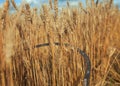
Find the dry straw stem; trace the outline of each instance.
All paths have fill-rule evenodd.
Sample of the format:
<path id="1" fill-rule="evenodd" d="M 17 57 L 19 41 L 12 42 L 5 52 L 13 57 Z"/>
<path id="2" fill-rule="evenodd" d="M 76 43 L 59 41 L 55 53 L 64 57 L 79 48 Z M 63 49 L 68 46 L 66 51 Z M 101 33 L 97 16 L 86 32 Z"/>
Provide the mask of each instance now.
<path id="1" fill-rule="evenodd" d="M 30 5 L 29 4 L 25 4 L 25 20 L 29 23 L 27 24 L 32 24 L 32 19 L 31 14 Z"/>
<path id="2" fill-rule="evenodd" d="M 0 75 L 1 79 L 0 84 L 1 86 L 5 86 L 5 82 L 4 79 L 5 81 L 4 71 L 2 70 L 5 70 L 5 56 L 4 58 L 5 55 L 3 50 L 4 48 L 4 41 L 3 43 L 4 39 L 3 33 L 4 35 L 3 30 L 4 29 L 6 28 L 7 19 L 6 15 L 7 17 L 7 13 L 9 8 L 9 1 L 7 0 L 6 1 L 4 4 L 4 6 L 2 14 L 0 17 L 1 18 L 0 21 L 2 24 L 0 26 L 1 26 L 0 31 Z"/>
<path id="3" fill-rule="evenodd" d="M 7 29 L 5 32 L 4 37 L 4 45 L 5 43 L 4 47 L 4 51 L 6 63 L 11 63 L 11 57 L 14 53 L 14 48 L 13 50 L 14 42 L 14 38 L 15 34 L 14 36 L 14 31 L 11 27 L 11 29 Z M 6 34 L 6 35 L 5 36 L 5 34 Z"/>
<path id="4" fill-rule="evenodd" d="M 67 6 L 70 7 L 70 4 L 68 0 L 67 1 Z"/>
<path id="5" fill-rule="evenodd" d="M 113 0 L 106 0 L 107 4 L 106 2 L 106 8 L 109 9 L 111 8 L 113 4 Z"/>
<path id="6" fill-rule="evenodd" d="M 95 4 L 94 0 L 91 0 L 91 4 L 93 8 Z"/>
<path id="7" fill-rule="evenodd" d="M 0 29 L 0 59 L 2 59 L 2 55 L 3 55 L 3 33 L 2 33 L 2 30 Z M 0 61 L 2 61 L 0 60 Z"/>
<path id="8" fill-rule="evenodd" d="M 53 9 L 52 2 L 52 0 L 49 0 L 49 4 L 51 9 Z"/>
<path id="9" fill-rule="evenodd" d="M 104 83 L 106 78 L 107 78 L 107 76 L 112 67 L 113 66 L 116 59 L 117 58 L 118 58 L 119 53 L 117 53 L 117 54 L 112 61 L 111 64 L 110 63 L 106 69 L 108 70 L 105 72 L 105 74 L 101 83 L 102 86 L 106 84 Z"/>
<path id="10" fill-rule="evenodd" d="M 12 64 L 10 62 L 9 64 L 7 63 L 5 67 L 6 69 L 6 74 L 7 80 L 5 81 L 6 83 L 6 85 L 13 86 L 14 86 L 13 81 L 13 75 L 12 71 L 13 73 L 12 68 Z"/>
<path id="11" fill-rule="evenodd" d="M 7 15 L 9 8 L 9 4 L 10 6 L 9 1 L 10 0 L 6 0 L 6 3 L 5 1 L 4 6 L 2 14 L 0 18 L 2 25 L 1 23 L 2 29 L 4 29 L 6 28 L 7 19 Z"/>
<path id="12" fill-rule="evenodd" d="M 113 3 L 113 0 L 110 0 L 109 5 L 109 7 L 110 9 Z"/>
<path id="13" fill-rule="evenodd" d="M 54 6 L 55 16 L 55 20 L 57 20 L 58 14 L 58 0 L 54 0 Z"/>
<path id="14" fill-rule="evenodd" d="M 4 71 L 3 71 L 5 68 L 4 69 L 5 65 L 5 59 L 2 57 L 4 56 L 3 53 L 3 35 L 1 29 L 0 32 L 0 74 L 1 80 L 0 84 L 1 86 L 5 86 L 4 76 L 5 78 L 4 73 Z"/>
<path id="15" fill-rule="evenodd" d="M 10 6 L 9 0 L 6 0 L 5 4 L 4 2 L 4 12 L 7 12 L 9 9 L 9 4 Z"/>
<path id="16" fill-rule="evenodd" d="M 9 29 L 8 27 L 4 32 L 3 30 L 4 37 L 3 41 L 4 45 L 4 49 L 3 49 L 5 54 L 6 62 L 6 63 L 10 64 L 11 62 L 11 56 L 13 56 L 15 52 L 14 51 L 15 37 L 15 28 L 18 21 L 19 15 L 20 17 L 20 13 L 19 11 L 15 19 L 13 19 L 15 20 L 11 22 L 13 22 L 12 26 L 11 24 L 7 24 L 9 25 Z M 8 21 L 7 23 L 9 23 Z M 10 21 L 10 18 L 9 19 Z"/>
<path id="17" fill-rule="evenodd" d="M 96 0 L 96 7 L 98 5 L 99 1 L 100 0 Z"/>
<path id="18" fill-rule="evenodd" d="M 14 0 L 11 0 L 13 6 L 18 12 L 18 9 Z"/>
<path id="19" fill-rule="evenodd" d="M 47 40 L 50 44 L 50 47 L 49 48 L 51 52 L 50 51 L 52 58 L 51 57 L 52 64 L 52 68 L 51 66 L 52 70 L 52 85 L 55 85 L 55 73 L 56 67 L 55 69 L 55 64 L 54 59 L 55 61 L 55 57 L 54 53 L 55 55 L 54 41 L 54 37 L 51 29 L 53 28 L 50 28 L 51 24 L 50 26 L 51 20 L 50 15 L 48 9 L 49 8 L 45 5 L 43 5 L 44 21 L 44 28 L 47 36 Z"/>

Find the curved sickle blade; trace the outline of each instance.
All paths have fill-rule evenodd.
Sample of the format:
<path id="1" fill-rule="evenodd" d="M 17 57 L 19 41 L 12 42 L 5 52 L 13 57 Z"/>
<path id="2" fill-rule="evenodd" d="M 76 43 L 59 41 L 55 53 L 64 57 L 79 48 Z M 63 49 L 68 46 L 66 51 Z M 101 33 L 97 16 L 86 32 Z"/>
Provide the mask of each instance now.
<path id="1" fill-rule="evenodd" d="M 85 52 L 78 48 L 76 48 L 77 50 L 77 52 L 80 52 L 78 53 L 82 55 L 84 59 L 84 63 L 86 64 L 86 68 L 84 77 L 84 81 L 83 86 L 89 86 L 90 75 L 91 67 L 91 63 L 89 58 Z M 49 43 L 45 43 L 43 44 L 39 44 L 34 47 L 34 48 L 38 48 L 48 46 L 51 44 Z M 62 44 L 59 43 L 58 42 L 54 43 L 54 44 L 58 46 Z M 66 43 L 63 45 L 67 46 L 74 47 Z"/>

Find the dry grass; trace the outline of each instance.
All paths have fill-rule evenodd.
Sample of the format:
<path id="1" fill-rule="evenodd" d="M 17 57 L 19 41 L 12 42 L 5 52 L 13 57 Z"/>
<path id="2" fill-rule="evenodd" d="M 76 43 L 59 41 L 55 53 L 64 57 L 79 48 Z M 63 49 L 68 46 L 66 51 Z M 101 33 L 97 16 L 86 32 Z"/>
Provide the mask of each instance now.
<path id="1" fill-rule="evenodd" d="M 120 38 L 119 32 L 120 34 L 120 12 L 117 7 L 115 7 L 112 3 L 113 0 L 110 0 L 110 2 L 104 3 L 97 3 L 99 2 L 94 3 L 93 0 L 86 0 L 87 7 L 85 9 L 81 4 L 76 8 L 72 8 L 68 2 L 67 7 L 58 12 L 58 0 L 54 0 L 54 11 L 51 11 L 53 8 L 51 0 L 49 0 L 50 6 L 43 5 L 39 14 L 38 11 L 35 7 L 34 9 L 30 8 L 29 4 L 25 4 L 21 9 L 17 9 L 16 5 L 14 5 L 18 11 L 13 14 L 8 13 L 9 6 L 7 1 L 4 6 L 0 12 L 0 86 L 76 86 L 74 85 L 83 86 L 83 81 L 85 70 L 85 65 L 81 56 L 77 52 L 74 48 L 69 48 L 62 45 L 63 43 L 67 43 L 79 48 L 87 53 L 90 58 L 91 62 L 91 69 L 90 86 L 119 86 L 120 84 L 120 46 L 119 42 Z M 37 48 L 33 48 L 36 44 L 47 43 L 51 43 L 49 47 Z M 60 42 L 61 46 L 55 46 L 53 42 Z"/>

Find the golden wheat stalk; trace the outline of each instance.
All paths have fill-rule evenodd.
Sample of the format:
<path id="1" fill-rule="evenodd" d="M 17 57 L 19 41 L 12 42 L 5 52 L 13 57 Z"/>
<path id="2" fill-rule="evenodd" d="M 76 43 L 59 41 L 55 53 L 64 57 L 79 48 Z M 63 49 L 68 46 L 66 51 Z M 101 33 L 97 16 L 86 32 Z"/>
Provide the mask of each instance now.
<path id="1" fill-rule="evenodd" d="M 32 19 L 31 14 L 30 5 L 29 4 L 25 4 L 25 9 L 26 7 L 25 12 L 25 19 L 30 25 L 32 23 Z"/>
<path id="2" fill-rule="evenodd" d="M 98 5 L 99 1 L 100 0 L 96 0 L 96 7 Z"/>
<path id="3" fill-rule="evenodd" d="M 5 29 L 6 28 L 7 18 L 6 19 L 9 8 L 9 4 L 10 6 L 9 0 L 5 0 L 7 1 L 4 3 L 4 6 L 2 14 L 0 20 L 1 18 L 2 28 L 3 29 Z"/>
<path id="4" fill-rule="evenodd" d="M 3 12 L 1 18 L 2 19 L 4 19 L 5 18 L 7 13 L 9 9 L 9 4 L 10 6 L 9 0 L 6 0 L 6 2 L 4 4 Z"/>
<path id="5" fill-rule="evenodd" d="M 10 6 L 9 0 L 6 0 L 5 4 L 4 2 L 4 12 L 7 12 L 9 10 L 9 6 Z"/>
<path id="6" fill-rule="evenodd" d="M 111 8 L 113 1 L 114 0 L 110 0 L 109 4 L 109 8 Z"/>
<path id="7" fill-rule="evenodd" d="M 67 6 L 70 7 L 70 4 L 68 0 L 67 2 Z"/>
<path id="8" fill-rule="evenodd" d="M 15 0 L 11 0 L 13 7 L 17 10 L 18 10 L 15 2 L 13 1 Z"/>
<path id="9" fill-rule="evenodd" d="M 52 5 L 52 0 L 49 0 L 49 4 L 51 9 L 53 8 Z"/>
<path id="10" fill-rule="evenodd" d="M 1 29 L 0 32 L 0 79 L 1 77 L 0 84 L 1 86 L 5 86 L 5 81 L 4 77 L 5 79 L 4 74 L 4 70 L 3 72 L 5 65 L 5 60 L 3 56 L 4 56 L 3 53 L 3 35 Z"/>
<path id="11" fill-rule="evenodd" d="M 57 19 L 58 15 L 58 0 L 54 0 L 54 5 L 55 17 L 55 21 Z"/>

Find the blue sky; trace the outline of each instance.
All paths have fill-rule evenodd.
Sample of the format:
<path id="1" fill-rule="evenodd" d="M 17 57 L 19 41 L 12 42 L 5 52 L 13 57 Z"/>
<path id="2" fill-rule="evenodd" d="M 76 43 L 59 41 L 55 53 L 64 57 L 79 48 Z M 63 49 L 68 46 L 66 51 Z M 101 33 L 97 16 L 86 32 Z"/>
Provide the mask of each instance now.
<path id="1" fill-rule="evenodd" d="M 16 3 L 19 4 L 23 1 L 30 3 L 30 4 L 35 6 L 36 7 L 40 7 L 42 5 L 40 4 L 46 3 L 47 4 L 49 0 L 15 0 Z M 70 5 L 74 6 L 78 5 L 78 2 L 81 2 L 85 4 L 85 1 L 87 0 L 69 0 L 70 1 Z M 68 0 L 57 0 L 59 1 L 59 7 L 62 7 L 66 5 L 66 1 Z M 120 0 L 114 0 L 114 3 L 120 6 Z M 0 7 L 2 7 L 4 1 L 5 3 L 5 0 L 4 0 L 0 0 Z M 53 0 L 53 1 L 54 1 L 55 0 Z"/>
<path id="2" fill-rule="evenodd" d="M 33 5 L 38 7 L 42 5 L 40 4 L 46 3 L 47 4 L 49 0 L 23 0 L 24 1 L 29 3 Z M 86 1 L 84 0 L 69 0 L 71 5 L 78 5 L 78 3 L 79 1 L 84 2 Z M 61 6 L 61 7 L 66 5 L 66 1 L 68 0 L 58 0 L 59 2 L 59 6 Z M 19 4 L 23 1 L 22 0 L 16 0 L 14 1 Z M 4 1 L 5 3 L 5 0 L 0 0 L 0 2 L 1 6 Z M 53 1 L 54 1 L 55 0 L 53 0 Z"/>

